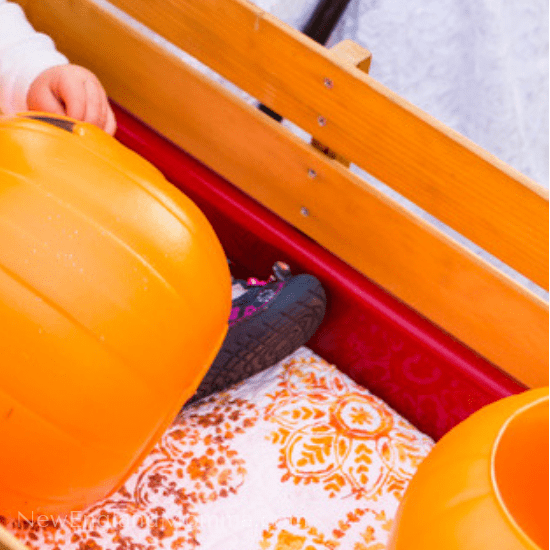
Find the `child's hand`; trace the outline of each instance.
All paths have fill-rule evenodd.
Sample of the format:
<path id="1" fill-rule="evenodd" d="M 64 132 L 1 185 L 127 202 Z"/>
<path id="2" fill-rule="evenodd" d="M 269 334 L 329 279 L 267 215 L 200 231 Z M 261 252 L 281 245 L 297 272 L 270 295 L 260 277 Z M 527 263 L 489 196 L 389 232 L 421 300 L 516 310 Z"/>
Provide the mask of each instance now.
<path id="1" fill-rule="evenodd" d="M 27 97 L 28 109 L 69 116 L 78 120 L 91 123 L 113 135 L 116 129 L 116 121 L 107 99 L 106 93 L 96 76 L 88 70 L 76 65 L 69 64 L 56 66 L 44 71 L 32 82 Z"/>

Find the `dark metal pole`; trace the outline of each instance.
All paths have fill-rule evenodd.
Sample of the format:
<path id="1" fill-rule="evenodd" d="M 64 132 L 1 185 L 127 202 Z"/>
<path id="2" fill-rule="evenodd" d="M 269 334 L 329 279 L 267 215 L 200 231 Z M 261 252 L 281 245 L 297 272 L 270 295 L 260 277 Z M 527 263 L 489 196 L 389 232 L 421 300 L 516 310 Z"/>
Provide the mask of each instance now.
<path id="1" fill-rule="evenodd" d="M 304 27 L 302 31 L 303 33 L 317 42 L 323 45 L 326 43 L 350 1 L 351 0 L 321 0 L 309 20 Z"/>
<path id="2" fill-rule="evenodd" d="M 315 10 L 302 30 L 304 34 L 322 45 L 326 43 L 350 1 L 351 0 L 320 0 Z M 258 105 L 260 110 L 279 122 L 281 122 L 283 117 L 262 104 Z"/>

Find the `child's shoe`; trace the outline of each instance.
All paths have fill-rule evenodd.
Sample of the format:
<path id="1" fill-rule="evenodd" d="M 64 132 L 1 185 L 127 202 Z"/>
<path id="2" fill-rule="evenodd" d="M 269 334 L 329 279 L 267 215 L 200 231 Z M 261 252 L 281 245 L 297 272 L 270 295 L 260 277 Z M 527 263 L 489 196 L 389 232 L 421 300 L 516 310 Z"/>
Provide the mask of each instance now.
<path id="1" fill-rule="evenodd" d="M 233 304 L 229 322 L 229 329 L 222 347 L 195 394 L 188 403 L 194 402 L 214 392 L 222 390 L 255 374 L 275 364 L 307 342 L 319 326 L 324 316 L 326 303 L 325 293 L 320 283 L 315 277 L 305 274 L 292 276 L 288 265 L 283 262 L 276 262 L 273 267 L 273 274 L 266 282 L 253 279 L 233 281 Z"/>

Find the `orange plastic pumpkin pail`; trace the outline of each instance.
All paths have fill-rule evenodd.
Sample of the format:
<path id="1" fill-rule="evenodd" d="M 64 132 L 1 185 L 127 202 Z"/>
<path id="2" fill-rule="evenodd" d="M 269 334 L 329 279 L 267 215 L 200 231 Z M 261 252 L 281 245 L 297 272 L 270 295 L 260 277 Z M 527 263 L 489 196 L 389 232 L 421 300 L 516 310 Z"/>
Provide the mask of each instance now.
<path id="1" fill-rule="evenodd" d="M 223 343 L 231 304 L 230 276 L 223 250 L 210 224 L 194 204 L 173 186 L 150 164 L 95 127 L 63 118 L 31 114 L 0 120 L 0 515 L 11 516 L 68 512 L 81 509 L 114 491 L 148 452 L 196 388 Z"/>
<path id="2" fill-rule="evenodd" d="M 535 550 L 548 549 L 549 483 L 549 417 L 548 388 L 541 388 L 500 400 L 480 410 L 448 433 L 436 444 L 411 481 L 397 515 L 387 550 Z"/>

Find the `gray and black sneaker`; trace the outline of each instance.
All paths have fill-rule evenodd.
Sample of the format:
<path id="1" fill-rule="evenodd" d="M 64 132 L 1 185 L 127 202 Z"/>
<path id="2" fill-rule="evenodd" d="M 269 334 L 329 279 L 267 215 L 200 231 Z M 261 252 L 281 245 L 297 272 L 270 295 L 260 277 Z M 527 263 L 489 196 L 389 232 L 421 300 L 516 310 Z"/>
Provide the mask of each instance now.
<path id="1" fill-rule="evenodd" d="M 326 304 L 325 293 L 319 281 L 313 276 L 306 274 L 292 276 L 289 266 L 283 262 L 276 262 L 273 267 L 273 274 L 266 282 L 254 278 L 233 281 L 233 299 L 228 332 L 221 349 L 194 396 L 187 402 L 189 404 L 241 381 L 277 363 L 306 343 L 318 328 L 324 316 Z"/>

